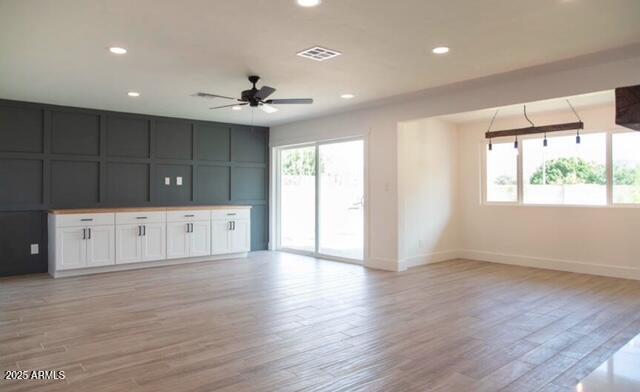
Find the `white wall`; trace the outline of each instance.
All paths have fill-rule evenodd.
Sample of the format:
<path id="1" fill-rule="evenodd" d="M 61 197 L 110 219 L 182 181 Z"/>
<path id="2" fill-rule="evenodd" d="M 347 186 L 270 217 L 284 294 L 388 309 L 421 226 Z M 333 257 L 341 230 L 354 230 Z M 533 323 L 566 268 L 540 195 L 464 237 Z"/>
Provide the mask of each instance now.
<path id="1" fill-rule="evenodd" d="M 482 148 L 488 121 L 459 125 L 460 182 L 461 242 L 462 256 L 468 258 L 612 276 L 640 278 L 640 208 L 618 207 L 576 207 L 484 205 L 481 201 Z M 585 132 L 610 130 L 618 128 L 615 124 L 615 108 L 611 105 L 579 111 L 585 123 Z M 536 124 L 546 124 L 575 121 L 571 111 L 566 112 L 531 116 Z M 520 117 L 496 121 L 493 129 L 504 129 L 528 126 L 526 122 Z"/>
<path id="2" fill-rule="evenodd" d="M 438 119 L 432 118 L 423 120 L 401 123 L 398 130 L 398 209 L 399 251 L 400 269 L 404 269 L 412 266 L 456 258 L 460 243 L 458 208 L 459 210 L 458 189 L 458 132 L 456 126 Z"/>
<path id="3" fill-rule="evenodd" d="M 565 61 L 423 91 L 418 93 L 393 98 L 354 111 L 271 127 L 270 141 L 272 146 L 300 143 L 306 141 L 321 140 L 358 135 L 368 135 L 367 197 L 368 243 L 366 266 L 395 270 L 400 269 L 400 248 L 398 244 L 397 131 L 399 122 L 461 112 L 605 90 L 627 85 L 640 84 L 640 45 L 628 47 Z"/>

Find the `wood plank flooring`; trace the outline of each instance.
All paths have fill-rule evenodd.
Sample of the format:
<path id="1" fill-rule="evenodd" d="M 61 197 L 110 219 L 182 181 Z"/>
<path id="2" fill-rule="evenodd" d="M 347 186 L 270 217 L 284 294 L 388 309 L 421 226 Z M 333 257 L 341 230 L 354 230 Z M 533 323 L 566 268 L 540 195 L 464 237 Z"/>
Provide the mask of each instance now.
<path id="1" fill-rule="evenodd" d="M 640 331 L 640 282 L 463 260 L 450 261 L 396 273 L 368 270 L 358 266 L 281 253 L 259 252 L 244 260 L 230 260 L 55 280 L 43 275 L 0 279 L 0 370 L 65 370 L 65 381 L 0 382 L 0 391 L 435 391 L 574 391 L 573 386 Z"/>

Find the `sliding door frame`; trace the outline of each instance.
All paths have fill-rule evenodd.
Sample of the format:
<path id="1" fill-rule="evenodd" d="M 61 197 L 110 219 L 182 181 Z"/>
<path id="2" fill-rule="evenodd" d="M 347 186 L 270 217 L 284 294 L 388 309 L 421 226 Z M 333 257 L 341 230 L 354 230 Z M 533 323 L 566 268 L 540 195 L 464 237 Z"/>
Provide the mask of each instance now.
<path id="1" fill-rule="evenodd" d="M 368 256 L 368 215 L 368 179 L 367 175 L 368 171 L 368 143 L 366 135 L 350 137 L 279 146 L 272 148 L 273 160 L 273 172 L 274 186 L 272 190 L 274 203 L 274 222 L 272 242 L 270 249 L 319 258 L 355 264 L 363 265 Z M 319 252 L 320 246 L 320 170 L 320 146 L 351 141 L 363 141 L 363 147 L 363 241 L 363 259 L 353 259 L 330 255 Z M 282 212 L 281 195 L 281 153 L 286 150 L 306 147 L 314 147 L 315 151 L 315 221 L 314 252 L 297 249 L 283 247 L 281 243 Z"/>

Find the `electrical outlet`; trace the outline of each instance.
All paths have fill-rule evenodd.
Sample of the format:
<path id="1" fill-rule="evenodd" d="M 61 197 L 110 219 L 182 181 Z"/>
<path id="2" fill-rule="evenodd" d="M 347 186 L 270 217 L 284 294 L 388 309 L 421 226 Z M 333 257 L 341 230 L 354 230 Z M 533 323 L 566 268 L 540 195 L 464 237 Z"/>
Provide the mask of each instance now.
<path id="1" fill-rule="evenodd" d="M 31 255 L 35 255 L 39 254 L 39 244 L 32 244 L 31 243 L 30 248 Z"/>
<path id="2" fill-rule="evenodd" d="M 177 176 L 176 181 L 177 186 L 181 186 L 183 185 L 183 181 L 182 177 L 178 177 Z"/>
<path id="3" fill-rule="evenodd" d="M 169 177 L 165 177 L 164 182 L 166 186 L 167 184 L 167 186 L 171 184 L 171 178 Z"/>

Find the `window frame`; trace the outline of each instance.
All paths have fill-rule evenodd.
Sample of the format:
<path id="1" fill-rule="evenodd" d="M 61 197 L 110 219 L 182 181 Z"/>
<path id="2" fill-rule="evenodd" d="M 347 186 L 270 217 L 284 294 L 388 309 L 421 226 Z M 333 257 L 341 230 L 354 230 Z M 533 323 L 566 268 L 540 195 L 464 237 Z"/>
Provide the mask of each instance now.
<path id="1" fill-rule="evenodd" d="M 640 203 L 613 203 L 613 135 L 619 133 L 629 133 L 638 132 L 622 127 L 616 127 L 607 130 L 599 129 L 580 130 L 581 135 L 600 133 L 605 133 L 606 163 L 606 204 L 599 205 L 599 204 L 588 205 L 582 204 L 554 204 L 524 203 L 523 160 L 523 140 L 540 138 L 542 134 L 519 136 L 517 163 L 517 201 L 508 202 L 487 200 L 487 168 L 488 140 L 482 140 L 480 144 L 481 155 L 481 174 L 480 178 L 481 186 L 481 204 L 489 206 L 511 206 L 534 207 L 543 207 L 560 208 L 564 207 L 573 208 L 640 208 Z M 567 131 L 563 132 L 554 132 L 553 135 L 547 135 L 547 139 L 551 142 L 553 138 L 570 135 L 575 135 L 577 131 Z M 514 138 L 503 138 L 493 139 L 493 144 L 500 143 L 513 143 Z"/>

